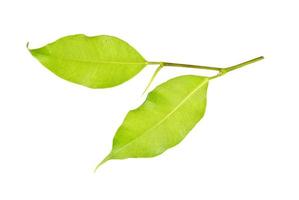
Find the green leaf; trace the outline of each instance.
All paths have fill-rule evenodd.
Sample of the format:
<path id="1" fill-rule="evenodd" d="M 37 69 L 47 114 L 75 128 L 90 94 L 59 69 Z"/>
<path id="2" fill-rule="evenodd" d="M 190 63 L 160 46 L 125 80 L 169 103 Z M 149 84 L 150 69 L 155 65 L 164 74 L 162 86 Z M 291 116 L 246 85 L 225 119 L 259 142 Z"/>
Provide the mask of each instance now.
<path id="1" fill-rule="evenodd" d="M 113 147 L 110 153 L 97 167 L 111 159 L 120 159 L 146 157 L 153 157 L 158 155 L 181 142 L 190 131 L 203 116 L 206 108 L 206 95 L 209 78 L 192 75 L 187 75 L 174 78 L 156 87 L 153 91 L 149 93 L 144 103 L 138 108 L 129 112 L 125 118 L 122 125 L 118 128 L 113 141 Z"/>
<path id="2" fill-rule="evenodd" d="M 36 49 L 29 49 L 33 56 L 36 58 L 51 71 L 60 77 L 66 80 L 92 88 L 104 88 L 116 86 L 130 79 L 143 69 L 147 65 L 147 61 L 132 47 L 127 43 L 122 40 L 115 37 L 105 35 L 90 37 L 81 34 L 64 37 L 43 47 Z"/>

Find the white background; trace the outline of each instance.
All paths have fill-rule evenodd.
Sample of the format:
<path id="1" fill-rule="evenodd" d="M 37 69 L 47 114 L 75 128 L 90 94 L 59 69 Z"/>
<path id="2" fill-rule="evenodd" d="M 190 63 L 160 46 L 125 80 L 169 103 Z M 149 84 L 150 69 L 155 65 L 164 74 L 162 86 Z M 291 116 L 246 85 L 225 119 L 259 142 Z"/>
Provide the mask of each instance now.
<path id="1" fill-rule="evenodd" d="M 299 36 L 298 23 L 299 15 L 297 1 L 285 0 L 257 0 L 161 1 L 122 1 L 108 1 L 14 0 L 0 2 L 0 190 L 0 200 L 45 200 L 62 199 L 67 200 L 126 199 L 135 200 L 172 199 L 204 200 L 277 199 L 299 200 L 299 145 L 298 110 Z M 102 90 L 93 90 L 67 82 L 55 76 L 35 60 L 25 48 L 27 40 L 32 48 L 42 46 L 63 36 L 78 33 L 93 35 L 108 34 L 120 37 L 136 48 L 147 60 L 176 62 L 216 66 L 229 66 L 261 55 L 266 56 L 264 60 L 233 72 L 211 82 L 208 91 L 208 104 L 205 116 L 181 144 L 157 157 L 149 159 L 132 159 L 106 162 L 97 173 L 93 173 L 94 166 L 110 151 L 114 134 L 127 112 L 142 103 L 145 97 L 140 96 L 155 68 L 151 65 L 131 80 L 118 87 Z M 196 70 L 167 68 L 162 70 L 155 82 L 154 86 L 176 75 L 202 72 Z"/>

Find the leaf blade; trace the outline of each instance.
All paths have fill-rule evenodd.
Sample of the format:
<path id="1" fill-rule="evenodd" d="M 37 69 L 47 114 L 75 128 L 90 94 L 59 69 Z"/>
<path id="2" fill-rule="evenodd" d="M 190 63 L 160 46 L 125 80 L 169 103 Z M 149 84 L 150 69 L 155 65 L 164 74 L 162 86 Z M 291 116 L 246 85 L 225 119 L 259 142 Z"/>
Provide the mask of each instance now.
<path id="1" fill-rule="evenodd" d="M 158 86 L 150 93 L 144 103 L 138 108 L 129 112 L 125 118 L 122 124 L 117 131 L 113 140 L 113 147 L 110 153 L 101 164 L 111 159 L 120 159 L 146 157 L 153 157 L 159 155 L 168 149 L 180 143 L 203 116 L 206 108 L 206 93 L 208 85 L 208 79 L 209 78 L 191 75 L 181 76 L 170 80 Z"/>
<path id="2" fill-rule="evenodd" d="M 72 35 L 61 38 L 43 47 L 35 49 L 29 49 L 32 55 L 42 63 L 46 67 L 55 74 L 60 77 L 71 82 L 86 86 L 92 88 L 104 88 L 116 86 L 130 79 L 142 70 L 147 64 L 147 62 L 134 48 L 124 41 L 116 37 L 104 35 L 90 37 L 82 34 Z"/>

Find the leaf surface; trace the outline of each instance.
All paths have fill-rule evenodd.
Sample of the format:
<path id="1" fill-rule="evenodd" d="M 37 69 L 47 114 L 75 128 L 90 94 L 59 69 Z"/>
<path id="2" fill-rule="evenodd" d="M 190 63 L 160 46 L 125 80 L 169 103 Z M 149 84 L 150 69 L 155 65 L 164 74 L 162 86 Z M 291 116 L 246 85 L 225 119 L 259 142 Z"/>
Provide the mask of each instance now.
<path id="1" fill-rule="evenodd" d="M 149 93 L 144 103 L 138 108 L 129 112 L 125 118 L 122 124 L 118 129 L 114 137 L 112 149 L 110 153 L 98 166 L 111 159 L 120 159 L 144 157 L 153 157 L 162 153 L 166 150 L 176 145 L 183 140 L 183 139 L 203 116 L 206 108 L 206 95 L 208 84 L 208 78 L 192 75 L 187 75 L 174 78 L 156 87 L 153 91 Z"/>
<path id="2" fill-rule="evenodd" d="M 36 49 L 29 49 L 32 55 L 51 71 L 60 77 L 66 80 L 92 88 L 104 88 L 116 86 L 128 80 L 138 73 L 146 66 L 147 62 L 136 50 L 127 43 L 122 40 L 112 36 L 103 35 L 90 37 L 80 34 L 78 35 L 73 35 L 64 37 L 43 47 Z"/>

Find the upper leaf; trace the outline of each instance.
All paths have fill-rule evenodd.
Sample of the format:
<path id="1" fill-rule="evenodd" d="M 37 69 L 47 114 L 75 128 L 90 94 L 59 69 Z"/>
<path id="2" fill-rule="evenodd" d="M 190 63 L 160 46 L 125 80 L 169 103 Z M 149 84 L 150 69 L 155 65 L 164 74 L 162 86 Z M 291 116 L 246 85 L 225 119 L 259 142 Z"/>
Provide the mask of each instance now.
<path id="1" fill-rule="evenodd" d="M 92 88 L 104 88 L 116 86 L 130 79 L 144 68 L 148 62 L 132 47 L 127 43 L 122 40 L 115 37 L 103 35 L 99 36 L 90 37 L 80 34 L 78 35 L 73 35 L 64 37 L 43 47 L 36 49 L 30 49 L 30 51 L 34 57 L 38 59 L 41 63 L 58 76 L 66 80 Z"/>
<path id="2" fill-rule="evenodd" d="M 152 157 L 160 154 L 179 143 L 189 132 L 203 116 L 206 108 L 206 95 L 208 84 L 208 79 L 209 78 L 191 75 L 187 75 L 174 78 L 156 87 L 147 97 L 144 103 L 138 108 L 129 112 L 125 118 L 123 123 L 116 132 L 113 142 L 113 147 L 110 153 L 98 166 L 110 159 L 119 159 L 143 157 Z"/>

